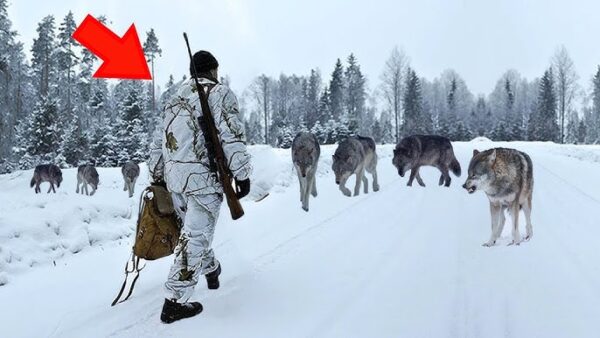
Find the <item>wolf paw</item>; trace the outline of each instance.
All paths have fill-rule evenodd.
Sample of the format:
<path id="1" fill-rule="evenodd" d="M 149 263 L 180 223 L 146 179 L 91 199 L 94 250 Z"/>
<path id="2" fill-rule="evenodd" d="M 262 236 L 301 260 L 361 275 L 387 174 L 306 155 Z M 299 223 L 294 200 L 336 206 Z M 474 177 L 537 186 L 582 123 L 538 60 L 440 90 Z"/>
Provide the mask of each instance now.
<path id="1" fill-rule="evenodd" d="M 351 197 L 351 192 L 349 191 L 342 191 L 343 194 L 348 197 Z"/>
<path id="2" fill-rule="evenodd" d="M 523 239 L 523 241 L 529 241 L 531 239 L 532 235 L 526 235 Z"/>
<path id="3" fill-rule="evenodd" d="M 309 208 L 304 206 L 303 205 L 302 209 L 307 212 L 309 211 Z"/>
<path id="4" fill-rule="evenodd" d="M 521 242 L 519 241 L 512 240 L 514 241 L 510 242 L 507 246 L 513 246 L 511 245 L 519 246 Z"/>
<path id="5" fill-rule="evenodd" d="M 495 242 L 489 241 L 484 243 L 483 242 L 482 246 L 487 247 L 491 247 L 495 245 Z"/>
<path id="6" fill-rule="evenodd" d="M 373 185 L 373 191 L 375 192 L 379 191 L 380 188 L 379 185 Z"/>

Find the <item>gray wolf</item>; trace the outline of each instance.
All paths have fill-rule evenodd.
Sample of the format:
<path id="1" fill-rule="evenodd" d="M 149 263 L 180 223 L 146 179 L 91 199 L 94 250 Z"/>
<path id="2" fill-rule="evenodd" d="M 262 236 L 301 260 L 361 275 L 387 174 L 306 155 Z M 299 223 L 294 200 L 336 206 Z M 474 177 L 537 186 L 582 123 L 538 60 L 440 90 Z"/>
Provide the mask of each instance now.
<path id="1" fill-rule="evenodd" d="M 136 180 L 139 176 L 140 170 L 139 165 L 132 161 L 128 161 L 130 162 L 125 163 L 121 169 L 122 174 L 124 182 L 124 186 L 123 190 L 129 192 L 129 197 L 133 197 Z"/>
<path id="2" fill-rule="evenodd" d="M 292 160 L 298 176 L 300 187 L 300 197 L 303 210 L 308 211 L 309 209 L 309 195 L 312 194 L 314 198 L 317 196 L 316 179 L 317 166 L 320 155 L 320 146 L 315 135 L 307 132 L 300 132 L 294 138 L 291 149 L 292 153 Z"/>
<path id="3" fill-rule="evenodd" d="M 86 195 L 93 195 L 96 191 L 99 183 L 99 177 L 98 173 L 96 169 L 93 165 L 82 165 L 78 167 L 77 178 L 77 184 L 76 193 L 79 193 L 80 189 L 80 185 L 82 185 L 81 190 L 82 195 L 85 192 Z M 93 189 L 90 194 L 88 190 L 88 183 Z"/>
<path id="4" fill-rule="evenodd" d="M 408 170 L 412 170 L 407 185 L 412 186 L 413 181 L 416 177 L 418 184 L 424 187 L 425 185 L 419 173 L 420 166 L 432 166 L 437 168 L 442 172 L 439 181 L 439 185 L 444 185 L 448 188 L 451 184 L 450 169 L 458 178 L 461 174 L 461 167 L 454 154 L 450 140 L 444 137 L 432 135 L 414 135 L 403 138 L 397 145 L 394 151 L 393 163 L 402 178 Z"/>
<path id="5" fill-rule="evenodd" d="M 40 184 L 44 182 L 50 182 L 50 187 L 47 193 L 52 191 L 56 194 L 55 185 L 58 189 L 63 179 L 61 170 L 58 166 L 51 164 L 45 164 L 43 165 L 39 165 L 35 167 L 33 176 L 30 182 L 30 187 L 35 187 L 35 193 L 41 193 Z"/>
<path id="6" fill-rule="evenodd" d="M 351 196 L 351 191 L 345 187 L 345 183 L 352 174 L 356 174 L 356 181 L 354 191 L 354 197 L 359 194 L 361 182 L 364 183 L 364 193 L 368 193 L 368 180 L 364 173 L 366 171 L 372 174 L 373 180 L 373 190 L 378 192 L 379 186 L 376 168 L 377 164 L 377 157 L 374 139 L 367 137 L 357 136 L 355 137 L 350 137 L 340 142 L 333 156 L 332 168 L 335 174 L 336 183 L 344 195 Z"/>
<path id="7" fill-rule="evenodd" d="M 523 209 L 526 220 L 526 235 L 524 240 L 530 240 L 533 234 L 531 219 L 533 184 L 533 168 L 531 159 L 527 154 L 513 149 L 496 148 L 480 152 L 475 149 L 468 170 L 468 176 L 463 188 L 471 194 L 479 190 L 484 191 L 489 199 L 492 223 L 492 233 L 489 241 L 482 245 L 487 246 L 493 246 L 502 233 L 505 221 L 504 213 L 506 209 L 512 217 L 512 241 L 509 245 L 513 244 L 518 245 L 521 241 L 518 227 L 519 211 Z"/>

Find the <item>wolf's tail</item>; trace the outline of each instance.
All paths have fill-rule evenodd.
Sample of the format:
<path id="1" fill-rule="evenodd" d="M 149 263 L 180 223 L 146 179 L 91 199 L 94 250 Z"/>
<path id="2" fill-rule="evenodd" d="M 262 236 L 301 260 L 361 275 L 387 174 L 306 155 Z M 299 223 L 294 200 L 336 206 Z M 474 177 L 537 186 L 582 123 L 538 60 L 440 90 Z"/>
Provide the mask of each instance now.
<path id="1" fill-rule="evenodd" d="M 32 188 L 35 184 L 35 177 L 33 177 L 30 182 L 30 188 Z"/>
<path id="2" fill-rule="evenodd" d="M 459 162 L 458 161 L 454 155 L 453 158 L 450 164 L 450 168 L 453 173 L 458 177 L 460 177 L 461 173 L 461 167 Z"/>

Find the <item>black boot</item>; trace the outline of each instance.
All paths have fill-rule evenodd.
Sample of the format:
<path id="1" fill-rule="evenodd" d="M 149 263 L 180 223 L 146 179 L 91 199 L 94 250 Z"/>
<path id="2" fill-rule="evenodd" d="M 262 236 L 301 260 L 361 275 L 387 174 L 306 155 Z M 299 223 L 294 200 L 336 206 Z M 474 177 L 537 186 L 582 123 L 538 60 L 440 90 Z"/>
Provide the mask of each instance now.
<path id="1" fill-rule="evenodd" d="M 181 319 L 192 317 L 202 312 L 203 308 L 200 302 L 196 302 L 178 303 L 174 300 L 165 299 L 165 302 L 162 309 L 161 317 L 161 321 L 168 324 Z"/>
<path id="2" fill-rule="evenodd" d="M 207 282 L 208 289 L 215 290 L 213 289 L 218 289 L 220 285 L 219 280 L 219 276 L 221 273 L 221 265 L 220 262 L 218 268 L 214 271 L 205 275 Z"/>

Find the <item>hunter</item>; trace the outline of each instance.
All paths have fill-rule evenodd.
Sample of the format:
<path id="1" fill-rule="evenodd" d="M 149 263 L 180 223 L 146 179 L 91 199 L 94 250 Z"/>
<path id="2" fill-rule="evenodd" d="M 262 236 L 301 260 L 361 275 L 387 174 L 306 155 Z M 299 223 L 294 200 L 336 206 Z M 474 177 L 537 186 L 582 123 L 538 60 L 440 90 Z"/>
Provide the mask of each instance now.
<path id="1" fill-rule="evenodd" d="M 209 104 L 229 168 L 238 186 L 237 198 L 245 197 L 250 191 L 251 158 L 247 151 L 243 124 L 239 117 L 237 98 L 228 87 L 218 82 L 218 62 L 212 54 L 206 51 L 200 51 L 194 54 L 190 68 L 191 79 L 183 82 L 165 107 L 163 124 L 158 127 L 151 150 L 149 168 L 154 182 L 164 182 L 172 195 L 174 204 L 183 223 L 180 239 L 175 250 L 175 260 L 170 270 L 165 286 L 166 295 L 161 315 L 161 322 L 169 323 L 199 314 L 203 309 L 200 302 L 189 302 L 200 275 L 204 275 L 209 289 L 217 289 L 219 285 L 219 276 L 221 272 L 221 264 L 216 258 L 211 246 L 223 196 L 223 189 L 215 173 L 210 168 L 207 149 L 199 122 L 202 112 L 193 77 L 195 67 L 200 84 L 207 95 Z"/>

